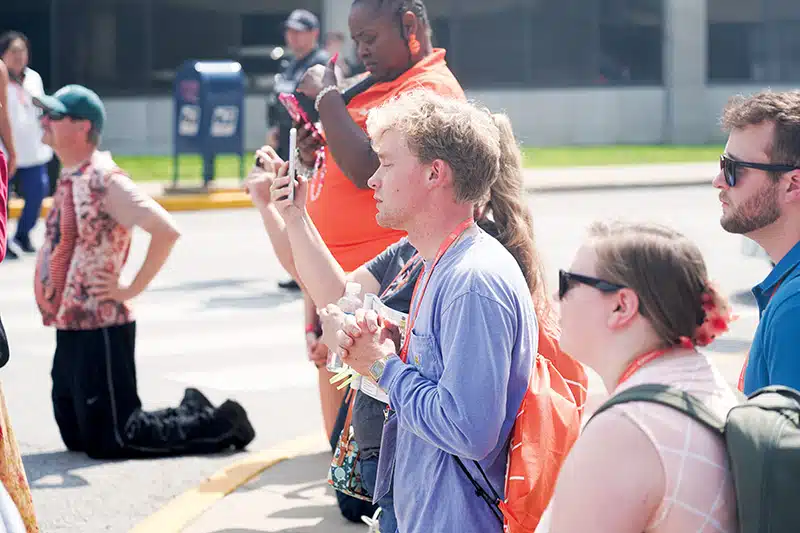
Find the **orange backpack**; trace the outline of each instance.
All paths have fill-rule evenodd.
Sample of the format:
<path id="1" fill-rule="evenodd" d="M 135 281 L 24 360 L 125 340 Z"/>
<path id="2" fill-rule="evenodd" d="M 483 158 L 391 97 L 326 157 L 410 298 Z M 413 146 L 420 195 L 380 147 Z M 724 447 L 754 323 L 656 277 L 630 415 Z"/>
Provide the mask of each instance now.
<path id="1" fill-rule="evenodd" d="M 556 340 L 540 329 L 537 355 L 533 364 L 529 385 L 519 409 L 510 439 L 505 487 L 506 498 L 503 502 L 489 483 L 490 496 L 470 474 L 459 458 L 455 459 L 475 488 L 477 494 L 485 500 L 499 519 L 504 522 L 504 530 L 508 533 L 533 533 L 553 494 L 560 469 L 580 431 L 581 413 L 587 397 L 588 377 L 584 368 L 580 363 L 560 350 Z M 479 465 L 475 463 L 487 484 L 489 480 Z"/>

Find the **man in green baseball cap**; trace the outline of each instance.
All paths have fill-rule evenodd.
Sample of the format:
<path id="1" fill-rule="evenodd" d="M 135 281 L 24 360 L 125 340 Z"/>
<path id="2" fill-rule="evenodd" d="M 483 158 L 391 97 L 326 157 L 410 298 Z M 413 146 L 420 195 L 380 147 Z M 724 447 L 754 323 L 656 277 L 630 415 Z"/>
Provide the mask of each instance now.
<path id="1" fill-rule="evenodd" d="M 144 191 L 114 162 L 111 153 L 97 150 L 106 115 L 102 101 L 91 89 L 71 84 L 50 95 L 33 100 L 42 110 L 43 142 L 52 146 L 63 167 L 45 224 L 45 239 L 38 253 L 34 279 L 34 291 L 43 324 L 56 329 L 56 347 L 51 374 L 53 413 L 63 441 L 68 450 L 84 452 L 94 458 L 134 458 L 158 455 L 205 454 L 246 447 L 256 435 L 243 406 L 231 399 L 215 407 L 198 389 L 188 388 L 179 407 L 151 412 L 144 411 L 137 390 L 135 352 L 136 318 L 130 301 L 144 292 L 165 264 L 180 234 L 175 219 Z M 146 257 L 129 284 L 120 280 L 120 274 L 127 261 L 135 226 L 150 235 Z"/>
<path id="2" fill-rule="evenodd" d="M 90 89 L 80 85 L 66 85 L 51 96 L 45 96 L 34 98 L 32 103 L 43 110 L 42 124 L 44 131 L 43 142 L 55 148 L 60 145 L 71 144 L 75 133 L 85 130 L 87 139 L 91 145 L 97 146 L 104 126 L 106 115 L 104 106 L 98 95 Z"/>

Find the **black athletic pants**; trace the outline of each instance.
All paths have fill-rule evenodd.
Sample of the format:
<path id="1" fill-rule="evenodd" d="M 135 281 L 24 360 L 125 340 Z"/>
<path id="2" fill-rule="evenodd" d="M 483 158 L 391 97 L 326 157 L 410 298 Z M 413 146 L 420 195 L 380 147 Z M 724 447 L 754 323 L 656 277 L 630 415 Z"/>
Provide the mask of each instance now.
<path id="1" fill-rule="evenodd" d="M 215 417 L 213 409 L 200 409 L 188 406 L 151 412 L 142 411 L 137 389 L 134 357 L 136 328 L 134 323 L 92 330 L 56 330 L 56 348 L 51 376 L 53 382 L 52 399 L 55 417 L 64 443 L 69 450 L 82 451 L 95 458 L 134 458 L 186 454 L 215 453 L 229 447 L 232 433 L 232 423 Z"/>

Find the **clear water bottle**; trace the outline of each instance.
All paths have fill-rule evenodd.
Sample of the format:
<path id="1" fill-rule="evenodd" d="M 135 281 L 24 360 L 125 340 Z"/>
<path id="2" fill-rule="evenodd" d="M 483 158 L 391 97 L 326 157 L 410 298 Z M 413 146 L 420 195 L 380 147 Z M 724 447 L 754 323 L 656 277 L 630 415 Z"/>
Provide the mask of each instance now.
<path id="1" fill-rule="evenodd" d="M 360 283 L 348 282 L 345 289 L 345 294 L 337 301 L 337 306 L 341 308 L 344 313 L 352 315 L 355 314 L 356 310 L 362 307 L 362 302 L 359 296 L 362 289 Z M 345 366 L 339 353 L 338 350 L 329 350 L 326 368 L 331 372 L 338 373 L 344 370 Z"/>

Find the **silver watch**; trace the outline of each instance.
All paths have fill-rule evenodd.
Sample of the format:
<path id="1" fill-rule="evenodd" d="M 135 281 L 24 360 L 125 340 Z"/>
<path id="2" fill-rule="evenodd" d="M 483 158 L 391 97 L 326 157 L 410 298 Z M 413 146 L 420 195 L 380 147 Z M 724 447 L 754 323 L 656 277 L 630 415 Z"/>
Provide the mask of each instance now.
<path id="1" fill-rule="evenodd" d="M 383 358 L 376 361 L 370 366 L 369 371 L 370 376 L 376 383 L 380 381 L 385 369 L 387 360 L 389 358 Z"/>

